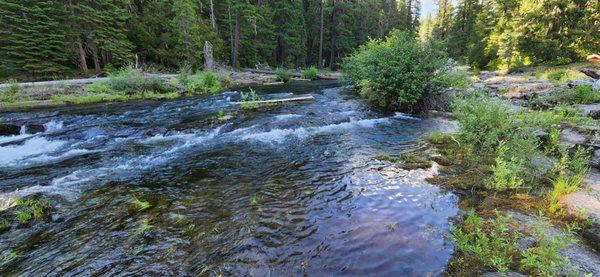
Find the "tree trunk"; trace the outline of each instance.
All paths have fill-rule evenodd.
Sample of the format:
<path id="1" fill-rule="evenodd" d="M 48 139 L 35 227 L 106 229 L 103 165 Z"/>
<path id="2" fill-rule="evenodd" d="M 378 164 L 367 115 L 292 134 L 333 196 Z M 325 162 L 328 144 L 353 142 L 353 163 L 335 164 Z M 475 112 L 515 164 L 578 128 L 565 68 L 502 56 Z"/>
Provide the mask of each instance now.
<path id="1" fill-rule="evenodd" d="M 101 73 L 102 69 L 101 71 L 100 59 L 98 55 L 98 50 L 96 45 L 95 44 L 91 44 L 90 47 L 94 64 L 95 72 L 97 74 Z"/>
<path id="2" fill-rule="evenodd" d="M 323 68 L 323 45 L 324 25 L 324 16 L 323 1 L 321 0 L 319 1 L 320 9 L 320 35 L 318 63 L 318 68 L 321 69 Z"/>
<path id="3" fill-rule="evenodd" d="M 238 68 L 239 66 L 240 36 L 240 31 L 241 33 L 240 26 L 241 28 L 240 23 L 241 17 L 240 13 L 239 8 L 236 10 L 235 17 L 235 23 L 234 38 L 234 42 L 233 55 L 232 59 L 233 67 Z"/>
<path id="4" fill-rule="evenodd" d="M 330 59 L 329 64 L 331 69 L 333 69 L 334 61 L 335 57 L 336 41 L 336 13 L 335 0 L 332 0 L 332 6 L 331 25 L 330 38 L 331 42 L 330 49 Z"/>
<path id="5" fill-rule="evenodd" d="M 76 43 L 78 52 L 79 54 L 79 60 L 80 68 L 86 73 L 88 72 L 88 68 L 86 58 L 86 54 L 82 44 L 81 39 L 78 39 Z"/>
<path id="6" fill-rule="evenodd" d="M 213 0 L 210 0 L 210 15 L 211 25 L 214 30 L 216 30 L 217 26 L 216 25 L 216 19 L 215 15 L 214 10 Z"/>
<path id="7" fill-rule="evenodd" d="M 209 41 L 205 41 L 204 50 L 204 57 L 205 59 L 204 70 L 208 71 L 212 71 L 214 68 L 213 49 L 212 45 Z"/>

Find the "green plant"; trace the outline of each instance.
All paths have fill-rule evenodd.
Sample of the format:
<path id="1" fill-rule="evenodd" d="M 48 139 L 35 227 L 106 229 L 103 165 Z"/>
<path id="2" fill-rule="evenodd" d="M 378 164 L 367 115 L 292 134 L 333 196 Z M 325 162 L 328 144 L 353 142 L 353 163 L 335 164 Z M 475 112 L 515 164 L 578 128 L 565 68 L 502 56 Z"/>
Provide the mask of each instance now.
<path id="1" fill-rule="evenodd" d="M 19 85 L 15 80 L 11 79 L 12 80 L 8 80 L 7 85 L 9 85 L 5 88 L 0 90 L 0 102 L 4 102 L 11 103 L 17 101 L 21 96 L 21 89 Z"/>
<path id="2" fill-rule="evenodd" d="M 355 85 L 362 96 L 371 100 L 379 106 L 384 108 L 395 109 L 407 105 L 415 104 L 422 96 L 426 89 L 426 85 L 430 84 L 435 73 L 444 63 L 443 55 L 431 44 L 423 44 L 410 33 L 395 30 L 384 40 L 372 40 L 362 46 L 354 53 L 343 60 L 342 67 L 345 78 Z"/>
<path id="3" fill-rule="evenodd" d="M 521 236 L 521 234 L 509 228 L 509 224 L 513 219 L 509 216 L 497 214 L 496 218 L 487 221 L 470 211 L 467 216 L 461 227 L 452 226 L 450 240 L 455 243 L 459 250 L 467 255 L 471 255 L 478 261 L 485 265 L 501 272 L 507 272 L 519 253 L 517 243 Z"/>
<path id="4" fill-rule="evenodd" d="M 495 161 L 495 165 L 491 166 L 492 172 L 492 177 L 485 182 L 486 188 L 500 191 L 504 190 L 521 188 L 524 182 L 521 177 L 523 170 L 525 170 L 524 166 L 522 162 L 512 157 L 506 158 L 507 147 L 505 142 L 501 142 L 497 149 L 497 155 Z"/>
<path id="5" fill-rule="evenodd" d="M 577 79 L 580 79 L 586 76 L 583 74 L 573 70 L 567 69 L 551 69 L 547 71 L 543 73 L 542 73 L 540 77 L 549 81 L 554 82 L 561 83 L 566 82 Z"/>
<path id="6" fill-rule="evenodd" d="M 138 198 L 134 196 L 132 199 L 132 201 L 134 205 L 138 211 L 143 211 L 148 209 L 152 207 L 151 203 L 144 201 L 139 200 Z"/>
<path id="7" fill-rule="evenodd" d="M 282 82 L 289 82 L 291 79 L 293 74 L 290 70 L 279 68 L 277 68 L 275 72 L 276 76 L 276 80 Z"/>
<path id="8" fill-rule="evenodd" d="M 558 93 L 553 94 L 549 99 L 560 103 L 577 104 L 583 104 L 600 102 L 600 91 L 596 89 L 589 85 L 584 85 L 582 86 L 576 86 L 570 90 L 566 90 Z"/>
<path id="9" fill-rule="evenodd" d="M 240 93 L 240 100 L 241 102 L 256 101 L 260 100 L 258 96 L 255 91 L 251 87 L 247 93 L 241 92 Z"/>
<path id="10" fill-rule="evenodd" d="M 16 219 L 21 223 L 26 223 L 33 219 L 40 220 L 47 216 L 52 210 L 52 207 L 49 199 L 45 198 L 31 198 L 27 199 L 19 199 L 15 200 L 17 209 L 16 208 L 15 215 Z"/>
<path id="11" fill-rule="evenodd" d="M 521 254 L 522 258 L 520 262 L 520 268 L 536 276 L 556 276 L 558 272 L 566 268 L 570 265 L 570 261 L 560 253 L 561 250 L 572 244 L 577 242 L 572 226 L 568 226 L 566 230 L 561 234 L 555 234 L 551 231 L 552 227 L 548 220 L 540 217 L 533 223 L 532 234 L 536 242 L 535 246 L 525 250 Z"/>
<path id="12" fill-rule="evenodd" d="M 318 79 L 318 69 L 315 67 L 311 67 L 307 69 L 305 69 L 302 73 L 302 78 L 307 79 L 314 80 Z"/>
<path id="13" fill-rule="evenodd" d="M 180 74 L 180 85 L 184 88 L 186 92 L 197 94 L 215 93 L 221 91 L 221 83 L 215 74 L 209 71 L 204 72 L 200 72 L 189 76 Z"/>
<path id="14" fill-rule="evenodd" d="M 461 70 L 445 69 L 447 70 L 439 70 L 435 75 L 433 79 L 433 83 L 437 86 L 444 88 L 448 87 L 452 87 L 460 89 L 465 89 L 471 84 L 471 80 L 467 71 Z"/>
<path id="15" fill-rule="evenodd" d="M 149 220 L 147 219 L 142 219 L 139 223 L 138 227 L 137 227 L 133 233 L 133 237 L 136 237 L 145 233 L 152 229 L 153 226 L 149 224 Z"/>
<path id="16" fill-rule="evenodd" d="M 1 221 L 0 219 L 0 233 L 1 233 L 9 229 L 10 229 L 11 224 L 9 223 L 11 222 L 6 219 L 2 219 Z"/>

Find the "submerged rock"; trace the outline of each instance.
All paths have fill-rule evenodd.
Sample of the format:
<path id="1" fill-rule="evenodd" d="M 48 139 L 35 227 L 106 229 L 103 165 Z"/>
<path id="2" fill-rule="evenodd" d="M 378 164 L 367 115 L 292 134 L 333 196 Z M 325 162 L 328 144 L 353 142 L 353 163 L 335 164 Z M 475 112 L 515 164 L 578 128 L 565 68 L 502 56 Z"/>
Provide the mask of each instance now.
<path id="1" fill-rule="evenodd" d="M 27 124 L 25 125 L 26 129 L 26 133 L 32 134 L 45 132 L 45 128 L 46 129 L 43 125 L 37 124 Z"/>
<path id="2" fill-rule="evenodd" d="M 21 126 L 19 126 L 11 124 L 0 124 L 0 136 L 5 136 L 18 135 L 20 134 Z"/>

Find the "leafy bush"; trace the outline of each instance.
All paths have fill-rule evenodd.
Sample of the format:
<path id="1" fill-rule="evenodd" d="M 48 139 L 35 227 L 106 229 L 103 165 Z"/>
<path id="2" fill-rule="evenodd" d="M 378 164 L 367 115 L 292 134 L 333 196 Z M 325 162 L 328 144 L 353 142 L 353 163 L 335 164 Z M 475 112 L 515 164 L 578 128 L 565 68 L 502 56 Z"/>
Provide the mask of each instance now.
<path id="1" fill-rule="evenodd" d="M 512 218 L 508 216 L 499 215 L 494 219 L 486 222 L 480 217 L 473 212 L 469 212 L 461 228 L 451 227 L 451 239 L 456 245 L 461 252 L 471 255 L 478 261 L 482 263 L 486 266 L 502 272 L 508 272 L 514 259 L 518 254 L 517 242 L 522 235 L 510 229 L 509 224 Z"/>
<path id="2" fill-rule="evenodd" d="M 510 189 L 516 189 L 521 188 L 524 182 L 521 177 L 524 171 L 527 170 L 523 161 L 513 157 L 506 157 L 507 147 L 503 141 L 498 147 L 495 163 L 491 168 L 493 173 L 491 178 L 486 182 L 486 188 L 500 191 Z"/>
<path id="3" fill-rule="evenodd" d="M 471 79 L 467 71 L 461 70 L 445 69 L 447 70 L 441 70 L 437 72 L 433 80 L 435 85 L 443 88 L 448 87 L 452 87 L 456 88 L 463 89 L 467 88 L 471 83 Z"/>
<path id="4" fill-rule="evenodd" d="M 32 220 L 39 220 L 45 217 L 51 212 L 52 208 L 51 204 L 49 199 L 45 198 L 31 198 L 26 200 L 22 199 L 17 199 L 16 203 L 17 209 L 15 216 L 17 220 L 21 223 L 26 223 Z"/>
<path id="5" fill-rule="evenodd" d="M 511 270 L 522 270 L 536 276 L 554 276 L 560 271 L 569 267 L 569 261 L 559 252 L 571 244 L 576 242 L 573 232 L 573 227 L 568 227 L 563 233 L 551 232 L 551 226 L 546 218 L 540 217 L 533 222 L 530 236 L 536 242 L 534 246 L 521 251 L 518 246 L 518 240 L 526 235 L 511 226 L 514 220 L 511 216 L 497 214 L 496 218 L 486 220 L 478 216 L 474 212 L 469 212 L 461 227 L 452 226 L 450 240 L 455 243 L 461 252 L 472 257 L 486 267 L 505 273 Z"/>
<path id="6" fill-rule="evenodd" d="M 444 62 L 441 54 L 428 44 L 424 45 L 410 33 L 395 30 L 384 40 L 372 40 L 362 46 L 353 54 L 343 60 L 342 67 L 346 78 L 357 87 L 362 96 L 371 100 L 381 107 L 392 109 L 407 105 L 415 104 L 421 97 L 437 69 L 441 68 Z"/>
<path id="7" fill-rule="evenodd" d="M 564 103 L 581 104 L 593 103 L 600 102 L 600 90 L 593 89 L 593 87 L 588 85 L 583 86 L 577 86 L 571 89 L 571 91 L 566 91 L 559 93 L 554 94 L 550 99 L 555 101 Z"/>
<path id="8" fill-rule="evenodd" d="M 172 91 L 173 87 L 168 84 L 157 77 L 145 77 L 140 71 L 127 67 L 109 75 L 108 80 L 94 83 L 87 85 L 84 89 L 86 92 L 96 94 L 125 94 L 132 95 L 137 93 L 141 93 L 143 94 L 147 92 L 164 93 Z"/>
<path id="9" fill-rule="evenodd" d="M 9 103 L 17 101 L 21 96 L 21 89 L 17 82 L 14 80 L 10 80 L 7 82 L 8 86 L 9 87 L 3 88 L 5 89 L 0 90 L 0 102 L 7 102 Z"/>
<path id="10" fill-rule="evenodd" d="M 289 70 L 279 68 L 275 70 L 276 76 L 276 80 L 282 82 L 288 82 L 291 80 L 293 73 Z"/>
<path id="11" fill-rule="evenodd" d="M 185 88 L 187 92 L 198 94 L 215 93 L 221 90 L 221 85 L 215 74 L 211 72 L 201 72 L 190 76 L 189 82 L 187 84 Z"/>
<path id="12" fill-rule="evenodd" d="M 316 67 L 310 67 L 302 72 L 302 78 L 307 79 L 314 80 L 318 79 L 318 71 Z"/>

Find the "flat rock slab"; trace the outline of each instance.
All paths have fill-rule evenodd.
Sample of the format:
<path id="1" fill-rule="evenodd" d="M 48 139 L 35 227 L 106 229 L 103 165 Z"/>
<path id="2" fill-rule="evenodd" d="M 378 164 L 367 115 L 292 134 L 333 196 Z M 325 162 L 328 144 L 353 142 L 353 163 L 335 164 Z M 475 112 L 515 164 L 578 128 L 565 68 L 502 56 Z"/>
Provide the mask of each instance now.
<path id="1" fill-rule="evenodd" d="M 561 144 L 569 148 L 573 147 L 577 145 L 582 145 L 587 141 L 586 137 L 580 134 L 575 131 L 568 128 L 566 128 L 562 130 L 561 135 Z"/>
<path id="2" fill-rule="evenodd" d="M 585 216 L 592 221 L 593 226 L 584 232 L 584 238 L 595 250 L 600 251 L 600 171 L 593 169 L 584 181 L 584 188 L 577 192 L 568 195 L 563 198 L 562 203 L 563 205 L 569 213 L 575 216 Z"/>
<path id="3" fill-rule="evenodd" d="M 579 105 L 578 107 L 581 112 L 585 115 L 591 117 L 595 119 L 600 119 L 600 103 L 594 103 L 596 104 L 591 104 Z"/>
<path id="4" fill-rule="evenodd" d="M 600 256 L 595 251 L 588 249 L 585 245 L 573 244 L 560 251 L 561 255 L 569 260 L 572 267 L 570 271 L 574 271 L 578 273 L 576 276 L 583 276 L 586 274 L 591 274 L 591 276 L 600 276 Z M 520 222 L 522 231 L 526 233 L 533 228 L 533 225 L 536 219 L 534 217 L 511 211 L 507 213 Z M 550 235 L 555 236 L 560 235 L 562 231 L 556 228 L 550 228 L 548 231 Z M 557 272 L 558 276 L 568 275 L 569 272 Z"/>

